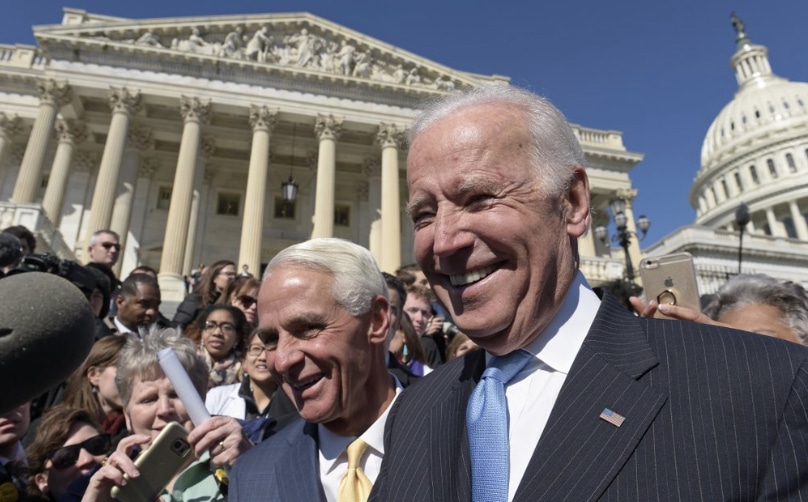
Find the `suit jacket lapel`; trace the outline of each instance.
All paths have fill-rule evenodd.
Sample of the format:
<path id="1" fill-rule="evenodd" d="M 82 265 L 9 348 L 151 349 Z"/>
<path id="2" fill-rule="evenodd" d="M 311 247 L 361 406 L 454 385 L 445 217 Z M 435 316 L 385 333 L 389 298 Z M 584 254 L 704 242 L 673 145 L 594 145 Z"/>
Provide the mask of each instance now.
<path id="1" fill-rule="evenodd" d="M 667 399 L 640 378 L 659 363 L 639 322 L 612 298 L 607 295 L 563 386 L 541 438 L 515 496 L 515 501 L 556 500 L 588 500 L 598 498 L 618 473 Z M 606 407 L 624 416 L 625 420 L 619 428 L 598 417 Z"/>
<path id="2" fill-rule="evenodd" d="M 280 495 L 279 500 L 291 500 L 324 501 L 325 497 L 319 481 L 320 477 L 318 465 L 317 428 L 316 424 L 307 423 L 303 424 L 303 433 L 290 438 L 286 460 L 277 464 L 276 473 Z"/>
<path id="3" fill-rule="evenodd" d="M 435 445 L 431 450 L 431 466 L 439 466 L 430 470 L 432 480 L 431 484 L 435 491 L 431 500 L 440 501 L 471 501 L 470 455 L 465 424 L 466 407 L 469 397 L 485 368 L 485 351 L 479 350 L 467 356 L 459 376 L 453 384 L 449 396 L 431 409 L 429 419 L 430 445 Z"/>

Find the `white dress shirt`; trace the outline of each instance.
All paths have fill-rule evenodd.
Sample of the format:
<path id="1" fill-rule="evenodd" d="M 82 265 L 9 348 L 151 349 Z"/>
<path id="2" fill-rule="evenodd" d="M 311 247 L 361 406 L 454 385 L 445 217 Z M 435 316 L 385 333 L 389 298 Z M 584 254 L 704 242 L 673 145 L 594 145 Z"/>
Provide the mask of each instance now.
<path id="1" fill-rule="evenodd" d="M 559 310 L 539 337 L 523 349 L 535 356 L 511 381 L 505 389 L 509 416 L 509 488 L 508 499 L 512 500 L 542 434 L 561 389 L 574 360 L 592 324 L 600 304 L 600 300 L 587 283 L 582 274 L 578 272 Z"/>
<path id="2" fill-rule="evenodd" d="M 346 448 L 356 438 L 336 435 L 321 424 L 318 427 L 319 459 L 320 480 L 326 497 L 327 502 L 336 502 L 340 482 L 347 469 L 347 457 Z M 397 378 L 391 376 L 396 386 L 395 395 L 389 406 L 371 426 L 360 436 L 368 446 L 360 464 L 371 483 L 375 483 L 380 471 L 381 464 L 384 453 L 384 430 L 388 414 L 393 404 L 403 389 Z"/>
<path id="3" fill-rule="evenodd" d="M 116 327 L 119 333 L 138 339 L 142 339 L 139 333 L 130 329 L 124 325 L 120 321 L 116 315 L 113 320 Z"/>

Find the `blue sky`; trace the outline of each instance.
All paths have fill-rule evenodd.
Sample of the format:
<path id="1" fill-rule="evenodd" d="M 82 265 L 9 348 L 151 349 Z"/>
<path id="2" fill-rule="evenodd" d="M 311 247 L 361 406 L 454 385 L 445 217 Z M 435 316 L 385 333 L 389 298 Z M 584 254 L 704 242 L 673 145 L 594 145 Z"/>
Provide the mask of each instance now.
<path id="1" fill-rule="evenodd" d="M 546 1 L 410 0 L 400 1 L 358 0 L 279 0 L 263 2 L 241 0 L 107 1 L 92 0 L 32 1 L 5 4 L 0 21 L 0 43 L 33 43 L 31 25 L 60 23 L 63 5 L 120 17 L 143 18 L 306 11 L 459 70 L 509 76 L 514 84 L 527 87 L 550 98 L 572 121 L 584 126 L 623 131 L 626 148 L 645 154 L 645 159 L 631 174 L 639 194 L 635 202 L 635 215 L 647 214 L 654 223 L 644 246 L 693 221 L 696 213 L 688 204 L 688 192 L 700 162 L 701 143 L 712 120 L 738 89 L 728 61 L 734 49 L 734 34 L 728 17 L 733 10 L 742 16 L 752 41 L 768 46 L 773 69 L 778 75 L 796 81 L 808 81 L 804 27 L 808 12 L 806 0 L 680 0 Z"/>

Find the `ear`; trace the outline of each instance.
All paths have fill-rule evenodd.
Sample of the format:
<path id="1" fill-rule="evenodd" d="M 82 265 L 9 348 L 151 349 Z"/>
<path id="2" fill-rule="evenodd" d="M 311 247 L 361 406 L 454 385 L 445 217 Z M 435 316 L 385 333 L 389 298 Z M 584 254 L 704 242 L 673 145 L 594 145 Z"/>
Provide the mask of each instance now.
<path id="1" fill-rule="evenodd" d="M 577 238 L 584 234 L 591 223 L 590 204 L 590 192 L 589 188 L 588 177 L 585 171 L 582 167 L 576 167 L 564 202 L 565 206 L 565 215 L 567 232 L 570 237 Z"/>
<path id="2" fill-rule="evenodd" d="M 34 481 L 38 488 L 44 494 L 48 494 L 48 474 L 45 472 L 41 472 L 34 475 Z"/>
<path id="3" fill-rule="evenodd" d="M 389 302 L 383 295 L 377 295 L 372 301 L 369 313 L 369 319 L 368 334 L 370 342 L 374 344 L 382 344 L 386 343 L 389 333 L 390 322 L 389 307 Z"/>
<path id="4" fill-rule="evenodd" d="M 102 371 L 99 367 L 95 366 L 88 367 L 87 374 L 86 374 L 89 381 L 93 386 L 98 387 L 99 382 L 100 378 L 100 375 Z"/>
<path id="5" fill-rule="evenodd" d="M 115 297 L 115 302 L 118 310 L 120 310 L 121 307 L 125 301 L 124 296 L 120 294 Z"/>

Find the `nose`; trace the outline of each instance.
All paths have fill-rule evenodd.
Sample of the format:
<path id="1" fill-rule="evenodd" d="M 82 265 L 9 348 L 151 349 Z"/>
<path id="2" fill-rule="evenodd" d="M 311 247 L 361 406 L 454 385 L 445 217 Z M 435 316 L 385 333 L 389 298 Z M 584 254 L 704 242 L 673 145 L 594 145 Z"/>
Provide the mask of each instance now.
<path id="1" fill-rule="evenodd" d="M 282 375 L 288 374 L 294 367 L 302 362 L 304 358 L 302 353 L 299 349 L 296 338 L 292 336 L 281 334 L 279 338 L 274 354 L 274 367 L 276 372 Z"/>
<path id="2" fill-rule="evenodd" d="M 161 417 L 169 417 L 175 415 L 175 409 L 172 400 L 166 395 L 158 397 L 157 415 Z"/>
<path id="3" fill-rule="evenodd" d="M 76 463 L 76 467 L 83 472 L 90 469 L 99 463 L 98 459 L 93 455 L 86 450 L 85 448 L 80 449 L 78 458 Z"/>
<path id="4" fill-rule="evenodd" d="M 469 232 L 464 231 L 462 226 L 463 220 L 463 215 L 459 210 L 449 209 L 438 209 L 433 225 L 434 229 L 433 242 L 432 250 L 435 256 L 442 257 L 449 256 L 458 251 L 473 244 L 473 239 Z"/>

